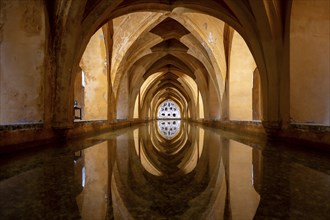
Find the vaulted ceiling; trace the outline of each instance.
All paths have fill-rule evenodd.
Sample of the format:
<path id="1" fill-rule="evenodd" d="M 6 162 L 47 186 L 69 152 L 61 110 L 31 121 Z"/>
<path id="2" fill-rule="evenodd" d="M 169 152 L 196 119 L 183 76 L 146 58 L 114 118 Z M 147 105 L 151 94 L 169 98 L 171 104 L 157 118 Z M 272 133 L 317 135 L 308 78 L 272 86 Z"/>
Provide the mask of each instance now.
<path id="1" fill-rule="evenodd" d="M 149 17 L 148 21 L 144 22 L 144 26 L 135 25 L 137 38 L 133 40 L 124 53 L 111 61 L 111 81 L 114 97 L 119 98 L 121 94 L 122 79 L 127 76 L 130 81 L 130 98 L 129 103 L 134 103 L 140 88 L 148 77 L 158 76 L 146 87 L 159 88 L 157 82 L 169 72 L 178 76 L 176 80 L 171 80 L 170 86 L 173 95 L 181 92 L 173 92 L 184 88 L 194 107 L 199 91 L 204 102 L 205 116 L 215 119 L 221 118 L 222 99 L 226 94 L 226 86 L 227 66 L 229 61 L 230 41 L 233 28 L 244 38 L 257 64 L 260 73 L 263 92 L 263 117 L 267 123 L 274 121 L 279 124 L 282 117 L 287 117 L 288 97 L 284 95 L 289 88 L 285 83 L 288 79 L 288 66 L 281 61 L 289 54 L 285 43 L 288 37 L 285 31 L 288 25 L 287 10 L 290 10 L 291 1 L 241 1 L 223 0 L 219 1 L 211 0 L 204 1 L 194 0 L 175 1 L 171 0 L 148 1 L 144 0 L 117 0 L 111 1 L 101 0 L 69 1 L 61 1 L 47 2 L 51 30 L 52 42 L 56 54 L 56 81 L 55 104 L 61 106 L 61 111 L 55 112 L 53 123 L 57 126 L 68 126 L 71 116 L 70 104 L 73 98 L 63 95 L 70 93 L 74 76 L 77 70 L 80 59 L 91 36 L 102 26 L 123 16 L 129 16 L 135 13 L 145 12 L 154 13 L 154 17 Z M 209 36 L 208 25 L 203 27 L 203 23 L 208 23 L 215 18 L 221 23 L 214 34 Z M 153 97 L 159 90 L 151 88 L 152 92 L 141 98 L 149 103 L 153 102 L 147 97 Z M 109 25 L 108 32 L 116 34 L 116 24 Z M 111 37 L 108 43 L 114 47 L 118 44 Z M 216 37 L 221 37 L 221 43 L 215 46 Z M 211 110 L 211 105 L 216 105 L 219 110 Z M 196 90 L 192 89 L 193 81 L 196 85 Z M 66 48 L 76 48 L 73 52 Z M 162 75 L 154 74 L 161 71 Z M 194 110 L 190 109 L 192 116 Z M 114 57 L 112 53 L 108 57 Z"/>
<path id="2" fill-rule="evenodd" d="M 118 99 L 124 98 L 121 93 L 125 93 L 125 75 L 128 75 L 128 81 L 131 106 L 135 104 L 138 95 L 140 94 L 142 113 L 142 117 L 146 117 L 149 113 L 148 106 L 153 106 L 152 112 L 155 114 L 155 109 L 166 99 L 171 99 L 179 104 L 182 110 L 187 109 L 189 110 L 182 113 L 183 117 L 195 117 L 197 113 L 197 100 L 200 94 L 204 100 L 208 100 L 208 91 L 211 86 L 213 91 L 220 91 L 218 80 L 215 73 L 219 68 L 210 58 L 214 54 L 211 47 L 205 43 L 208 37 L 209 43 L 213 40 L 211 35 L 203 34 L 207 30 L 192 33 L 182 23 L 188 21 L 188 17 L 182 20 L 176 18 L 175 14 L 169 13 L 145 13 L 140 12 L 126 15 L 114 20 L 114 32 L 116 47 L 113 52 L 112 65 L 113 63 L 112 73 L 114 82 L 113 87 Z M 215 18 L 210 21 L 205 21 L 205 25 L 211 25 L 212 21 L 218 27 L 223 27 L 223 22 Z M 132 37 L 132 33 L 137 33 L 135 29 L 128 31 L 126 27 L 131 27 L 135 26 L 145 30 L 139 32 L 138 36 Z M 220 53 L 225 54 L 221 50 L 222 46 L 216 46 L 212 49 L 216 50 Z M 191 16 L 191 25 L 185 25 L 193 29 L 194 21 Z M 200 18 L 207 19 L 206 15 L 199 14 Z M 220 96 L 217 100 L 213 105 L 220 103 Z M 142 86 L 146 81 L 148 82 L 146 86 Z M 221 45 L 222 41 L 216 42 Z M 219 60 L 225 57 L 218 57 Z M 214 84 L 209 82 L 214 80 Z M 205 109 L 209 109 L 206 104 Z M 140 90 L 144 87 L 144 91 Z"/>

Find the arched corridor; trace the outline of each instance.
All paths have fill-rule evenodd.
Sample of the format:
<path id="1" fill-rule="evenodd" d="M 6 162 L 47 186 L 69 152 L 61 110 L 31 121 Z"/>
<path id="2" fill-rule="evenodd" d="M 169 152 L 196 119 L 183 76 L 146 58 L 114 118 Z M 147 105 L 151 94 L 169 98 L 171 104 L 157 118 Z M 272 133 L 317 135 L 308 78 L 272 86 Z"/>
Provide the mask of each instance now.
<path id="1" fill-rule="evenodd" d="M 80 192 L 77 204 L 81 216 L 91 214 L 84 202 L 93 200 L 89 190 L 95 186 L 102 195 L 106 184 L 113 199 L 120 201 L 114 209 L 119 212 L 113 214 L 119 219 L 135 219 L 140 213 L 134 209 L 141 199 L 143 205 L 154 208 L 150 218 L 164 217 L 167 208 L 175 208 L 173 204 L 183 203 L 185 212 L 180 209 L 175 210 L 170 217 L 192 217 L 198 213 L 188 205 L 193 203 L 200 210 L 211 204 L 209 208 L 198 214 L 198 218 L 239 219 L 244 215 L 261 219 L 266 215 L 263 210 L 273 206 L 267 196 L 269 187 L 286 195 L 296 186 L 293 182 L 304 179 L 304 174 L 294 176 L 290 183 L 283 181 L 289 175 L 282 166 L 288 165 L 299 173 L 309 173 L 313 176 L 319 177 L 312 164 L 300 162 L 300 156 L 292 155 L 299 167 L 282 155 L 282 148 L 293 151 L 297 149 L 326 152 L 330 150 L 330 0 L 111 0 L 75 0 L 71 1 L 23 0 L 0 0 L 0 156 L 10 154 L 22 154 L 38 149 L 56 149 L 58 143 L 69 151 L 81 151 L 85 148 L 101 143 L 100 151 L 86 148 L 84 162 L 94 164 L 88 158 L 89 149 L 91 158 L 100 157 L 95 169 L 104 169 L 102 161 L 107 161 L 107 179 L 100 178 Z M 141 195 L 146 192 L 160 194 L 173 186 L 163 179 L 177 180 L 181 177 L 180 184 L 192 181 L 187 189 L 170 198 L 172 202 L 157 203 L 157 197 Z M 239 210 L 244 205 L 239 199 L 240 189 L 253 198 L 253 203 L 240 217 Z M 136 184 L 141 187 L 146 183 L 159 184 L 164 180 L 166 184 L 157 189 L 151 187 L 141 190 L 134 188 L 129 177 L 137 177 Z M 299 205 L 291 210 L 301 210 L 310 204 L 298 202 L 300 194 L 294 191 L 293 203 Z M 111 206 L 97 200 L 101 220 L 106 216 L 106 208 Z M 237 181 L 258 181 L 253 187 L 239 188 Z M 284 185 L 283 191 L 270 183 L 278 177 Z M 291 202 L 285 199 L 273 205 L 282 208 Z M 274 177 L 264 177 L 260 171 L 277 173 Z M 136 200 L 130 201 L 122 192 L 126 190 Z M 273 168 L 270 163 L 280 163 L 279 168 L 284 174 Z M 251 179 L 249 175 L 255 171 L 260 172 L 260 176 Z M 187 192 L 195 194 L 188 200 L 182 199 Z M 76 173 L 65 173 L 69 178 L 78 178 Z M 124 216 L 123 210 L 128 208 L 131 216 Z M 304 190 L 309 187 L 303 184 L 296 187 Z M 322 187 L 329 177 L 322 176 Z M 76 139 L 82 139 L 84 143 L 78 146 Z M 206 129 L 216 129 L 217 136 Z M 210 193 L 215 186 L 220 186 L 215 193 Z M 120 137 L 123 128 L 129 130 Z M 128 163 L 121 162 L 121 158 L 127 158 Z M 328 172 L 320 168 L 322 175 Z M 252 167 L 244 165 L 253 163 Z M 85 175 L 93 176 L 93 172 Z M 216 209 L 220 203 L 221 209 Z"/>
<path id="2" fill-rule="evenodd" d="M 88 132 L 100 131 L 155 119 L 159 103 L 169 98 L 175 101 L 182 110 L 182 118 L 212 126 L 278 137 L 329 143 L 330 108 L 329 87 L 329 6 L 327 1 L 289 1 L 285 2 L 269 1 L 248 3 L 230 0 L 221 2 L 209 1 L 198 2 L 184 1 L 114 1 L 110 3 L 105 1 L 87 1 L 59 3 L 51 3 L 33 0 L 29 3 L 18 4 L 18 1 L 1 1 L 1 95 L 0 122 L 3 132 L 1 145 L 5 145 L 56 138 L 60 135 L 68 138 Z M 309 56 L 301 56 L 302 46 Z M 44 135 L 36 135 L 36 129 Z"/>

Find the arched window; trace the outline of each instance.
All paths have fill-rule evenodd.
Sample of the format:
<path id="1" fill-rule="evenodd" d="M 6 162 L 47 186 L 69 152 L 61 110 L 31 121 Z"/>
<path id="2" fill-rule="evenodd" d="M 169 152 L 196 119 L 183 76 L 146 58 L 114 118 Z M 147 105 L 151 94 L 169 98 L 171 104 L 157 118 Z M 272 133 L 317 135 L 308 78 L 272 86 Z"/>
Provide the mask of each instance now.
<path id="1" fill-rule="evenodd" d="M 180 110 L 178 106 L 172 100 L 168 99 L 169 100 L 164 101 L 160 106 L 158 110 L 158 119 L 180 119 L 181 117 Z"/>

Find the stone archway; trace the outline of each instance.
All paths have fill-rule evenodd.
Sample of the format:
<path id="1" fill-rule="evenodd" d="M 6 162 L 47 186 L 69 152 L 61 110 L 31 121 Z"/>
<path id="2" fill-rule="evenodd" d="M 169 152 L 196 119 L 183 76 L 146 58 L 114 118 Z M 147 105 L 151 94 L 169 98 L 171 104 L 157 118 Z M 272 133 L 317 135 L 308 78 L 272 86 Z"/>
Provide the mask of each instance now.
<path id="1" fill-rule="evenodd" d="M 73 33 L 65 32 L 60 36 L 58 53 L 63 54 L 62 58 L 56 61 L 58 65 L 57 72 L 57 87 L 55 95 L 55 102 L 60 111 L 55 112 L 53 123 L 53 127 L 68 127 L 72 122 L 70 121 L 71 111 L 69 104 L 72 98 L 64 95 L 70 93 L 72 89 L 72 73 L 75 69 L 87 42 L 90 37 L 96 30 L 99 27 L 109 19 L 132 12 L 145 10 L 146 5 L 149 11 L 160 11 L 189 10 L 204 13 L 219 18 L 227 23 L 240 33 L 245 40 L 251 51 L 256 61 L 261 77 L 261 88 L 263 92 L 263 122 L 264 126 L 272 128 L 280 128 L 282 120 L 286 120 L 288 109 L 286 98 L 289 86 L 285 83 L 281 83 L 286 76 L 288 71 L 286 63 L 283 61 L 288 51 L 285 43 L 287 39 L 286 27 L 287 23 L 286 18 L 281 17 L 281 13 L 275 13 L 281 9 L 281 4 L 276 4 L 272 1 L 245 3 L 238 1 L 226 1 L 219 3 L 211 1 L 196 2 L 186 1 L 175 1 L 170 3 L 158 2 L 148 3 L 136 0 L 138 1 L 116 1 L 111 3 L 104 1 L 100 1 L 87 10 L 83 10 L 84 4 L 72 3 L 77 4 L 75 8 L 82 10 L 83 13 L 75 11 L 76 15 L 74 18 L 70 15 L 67 21 L 67 27 L 77 24 L 77 18 L 81 18 L 80 23 L 80 27 L 77 32 Z M 73 41 L 79 46 L 74 54 L 65 52 L 67 48 Z M 282 4 L 290 5 L 291 1 Z"/>

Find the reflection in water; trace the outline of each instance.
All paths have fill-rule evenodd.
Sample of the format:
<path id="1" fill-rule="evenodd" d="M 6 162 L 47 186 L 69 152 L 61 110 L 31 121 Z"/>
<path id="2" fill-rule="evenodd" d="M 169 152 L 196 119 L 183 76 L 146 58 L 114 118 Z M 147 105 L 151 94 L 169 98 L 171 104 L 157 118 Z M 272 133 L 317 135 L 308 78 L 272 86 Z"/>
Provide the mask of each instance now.
<path id="1" fill-rule="evenodd" d="M 107 210 L 108 176 L 109 169 L 108 162 L 108 142 L 104 142 L 91 147 L 93 148 L 88 148 L 83 151 L 83 156 L 75 165 L 79 170 L 76 172 L 82 180 L 78 182 L 84 183 L 83 185 L 82 191 L 76 198 L 77 204 L 81 214 L 84 219 L 105 219 Z M 80 177 L 81 174 L 85 174 L 85 176 L 83 175 Z M 81 171 L 79 171 L 81 166 Z"/>
<path id="2" fill-rule="evenodd" d="M 157 124 L 158 126 L 158 130 L 162 136 L 163 135 L 166 139 L 170 139 L 174 137 L 180 130 L 181 121 L 179 120 L 158 120 Z"/>
<path id="3" fill-rule="evenodd" d="M 196 137 L 190 138 L 187 129 L 187 124 L 183 124 L 178 120 L 170 120 L 162 121 L 164 120 L 151 124 L 152 128 L 150 134 L 146 128 L 142 129 L 139 129 L 139 132 L 134 134 L 136 139 L 141 139 L 138 152 L 137 150 L 136 152 L 144 169 L 151 174 L 157 176 L 169 176 L 186 174 L 192 171 L 196 165 L 199 157 L 200 147 L 196 142 Z M 159 123 L 165 130 L 174 131 L 175 126 L 179 125 L 176 129 L 176 134 L 169 139 L 168 138 L 164 139 L 163 134 L 159 135 Z M 150 139 L 142 138 L 150 136 Z"/>
<path id="4" fill-rule="evenodd" d="M 134 130 L 117 137 L 116 157 L 112 157 L 114 166 L 111 172 L 107 167 L 107 160 L 101 158 L 108 154 L 104 152 L 107 148 L 101 144 L 85 150 L 84 155 L 84 164 L 86 168 L 86 185 L 77 198 L 79 209 L 84 219 L 90 219 L 92 214 L 102 219 L 106 214 L 104 195 L 111 199 L 112 209 L 106 213 L 116 219 L 223 219 L 229 216 L 233 219 L 252 219 L 257 209 L 260 197 L 252 184 L 252 148 L 243 145 L 236 142 L 221 138 L 219 135 L 182 122 L 175 136 L 169 139 L 160 134 L 159 126 L 169 125 L 169 127 L 180 123 L 172 121 L 159 121 Z M 86 202 L 85 206 L 81 204 L 80 200 Z M 108 181 L 102 180 L 107 175 Z M 109 184 L 109 188 L 105 187 L 107 181 Z"/>
<path id="5" fill-rule="evenodd" d="M 285 150 L 277 146 L 251 147 L 227 138 L 213 131 L 190 125 L 181 120 L 179 131 L 172 137 L 168 139 L 159 132 L 159 123 L 153 123 L 133 129 L 129 129 L 118 135 L 111 133 L 88 139 L 65 148 L 57 148 L 58 153 L 48 152 L 11 158 L 7 156 L 0 161 L 0 213 L 1 219 L 135 219 L 289 219 L 327 219 L 330 208 L 330 163 L 327 155 L 306 153 Z"/>

